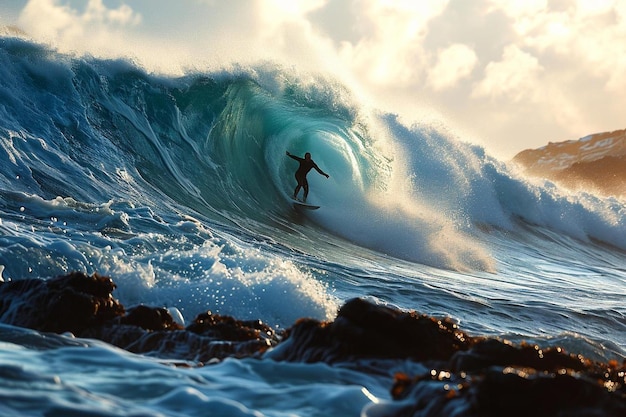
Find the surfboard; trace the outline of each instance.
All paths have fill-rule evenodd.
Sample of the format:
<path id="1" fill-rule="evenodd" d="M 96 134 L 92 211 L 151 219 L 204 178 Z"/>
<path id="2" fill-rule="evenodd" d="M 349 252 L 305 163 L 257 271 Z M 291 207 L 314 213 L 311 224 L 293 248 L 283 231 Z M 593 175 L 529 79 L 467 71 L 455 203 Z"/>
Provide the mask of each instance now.
<path id="1" fill-rule="evenodd" d="M 295 209 L 300 209 L 315 210 L 320 208 L 320 206 L 308 204 L 297 200 L 293 200 L 293 205 Z"/>

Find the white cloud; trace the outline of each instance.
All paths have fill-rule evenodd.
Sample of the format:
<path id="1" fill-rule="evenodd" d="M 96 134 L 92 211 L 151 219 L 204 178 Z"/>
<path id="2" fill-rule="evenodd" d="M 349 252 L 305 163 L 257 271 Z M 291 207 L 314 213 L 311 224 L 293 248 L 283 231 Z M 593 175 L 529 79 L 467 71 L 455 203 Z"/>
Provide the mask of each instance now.
<path id="1" fill-rule="evenodd" d="M 604 79 L 604 88 L 611 91 L 623 90 L 626 85 L 626 65 L 624 61 L 626 53 L 626 28 L 625 3 L 621 0 L 571 0 L 564 2 L 560 9 L 550 9 L 543 0 L 530 1 L 527 5 L 503 0 L 491 0 L 493 9 L 504 11 L 512 20 L 512 24 L 519 36 L 516 44 L 521 48 L 534 50 L 542 54 L 542 62 L 546 67 L 556 60 L 569 61 L 571 66 L 568 70 L 561 70 L 570 74 L 563 79 L 571 79 L 588 76 Z"/>
<path id="2" fill-rule="evenodd" d="M 291 0 L 287 2 L 280 0 L 266 0 L 263 4 L 262 8 L 268 16 L 276 18 L 279 20 L 285 20 L 286 17 L 297 20 L 301 19 L 309 13 L 324 6 L 329 0 Z"/>
<path id="3" fill-rule="evenodd" d="M 454 86 L 461 80 L 469 76 L 477 64 L 478 58 L 474 50 L 467 45 L 459 44 L 454 44 L 443 50 L 439 51 L 437 62 L 433 68 L 429 71 L 428 78 L 428 82 L 432 87 L 436 91 L 447 89 Z"/>
<path id="4" fill-rule="evenodd" d="M 345 64 L 359 74 L 363 74 L 368 81 L 378 85 L 408 85 L 416 83 L 428 64 L 429 54 L 424 48 L 423 41 L 428 32 L 428 25 L 430 21 L 441 14 L 447 6 L 448 1 L 429 2 L 405 0 L 401 1 L 389 1 L 361 0 L 354 6 L 360 10 L 360 27 L 363 32 L 360 40 L 355 44 L 346 42 L 342 43 L 340 53 Z"/>
<path id="5" fill-rule="evenodd" d="M 546 10 L 548 5 L 546 0 L 488 0 L 489 7 L 488 7 L 487 11 L 500 10 L 510 16 L 517 18 L 535 15 Z"/>
<path id="6" fill-rule="evenodd" d="M 494 99 L 499 98 L 505 98 L 514 102 L 524 99 L 534 99 L 534 93 L 537 89 L 539 83 L 538 76 L 543 70 L 537 58 L 528 53 L 523 51 L 513 44 L 505 48 L 501 61 L 495 62 L 490 62 L 485 69 L 485 77 L 477 85 L 473 91 L 472 95 L 476 98 L 487 97 Z"/>
<path id="7" fill-rule="evenodd" d="M 108 9 L 101 0 L 89 0 L 82 14 L 68 5 L 62 5 L 56 0 L 30 0 L 22 10 L 18 19 L 18 25 L 34 38 L 51 43 L 63 50 L 86 52 L 99 48 L 114 53 L 124 42 L 122 31 L 125 27 L 136 26 L 141 22 L 141 16 L 133 11 L 129 6 L 123 4 L 115 9 Z"/>
<path id="8" fill-rule="evenodd" d="M 125 25 L 135 25 L 141 23 L 141 16 L 135 13 L 128 5 L 122 4 L 116 9 L 107 9 L 101 0 L 89 0 L 84 14 L 81 19 L 86 23 L 93 24 L 94 22 L 110 24 Z"/>
<path id="9" fill-rule="evenodd" d="M 326 5 L 327 0 L 301 0 L 286 2 L 279 0 L 261 0 L 256 2 L 257 14 L 260 21 L 257 33 L 253 35 L 256 50 L 265 52 L 265 58 L 279 59 L 295 61 L 305 67 L 314 67 L 322 64 L 320 58 L 332 53 L 332 46 L 330 46 L 330 40 L 319 34 L 308 20 L 307 15 Z M 256 55 L 259 60 L 262 56 Z"/>
<path id="10" fill-rule="evenodd" d="M 577 13 L 581 16 L 589 16 L 598 15 L 610 12 L 616 5 L 616 0 L 576 0 L 575 4 Z"/>

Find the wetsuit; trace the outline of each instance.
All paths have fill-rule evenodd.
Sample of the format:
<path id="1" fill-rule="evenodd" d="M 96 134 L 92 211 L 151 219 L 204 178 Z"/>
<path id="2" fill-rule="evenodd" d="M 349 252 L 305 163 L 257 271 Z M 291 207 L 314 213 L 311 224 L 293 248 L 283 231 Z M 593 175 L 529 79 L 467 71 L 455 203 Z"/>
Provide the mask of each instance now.
<path id="1" fill-rule="evenodd" d="M 287 154 L 288 156 L 300 163 L 299 167 L 295 173 L 295 177 L 297 182 L 297 186 L 294 192 L 294 198 L 296 198 L 300 188 L 304 188 L 304 194 L 303 198 L 305 202 L 308 195 L 309 188 L 308 182 L 306 177 L 309 171 L 314 168 L 318 172 L 328 178 L 328 174 L 327 174 L 320 169 L 312 159 L 301 158 L 288 153 Z"/>

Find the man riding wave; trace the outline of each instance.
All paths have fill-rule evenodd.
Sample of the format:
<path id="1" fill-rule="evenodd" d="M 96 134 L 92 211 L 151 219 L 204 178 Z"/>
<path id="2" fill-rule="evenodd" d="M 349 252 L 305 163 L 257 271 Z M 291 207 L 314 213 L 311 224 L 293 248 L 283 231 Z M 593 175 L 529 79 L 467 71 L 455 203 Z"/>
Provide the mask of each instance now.
<path id="1" fill-rule="evenodd" d="M 311 155 L 308 151 L 303 158 L 290 154 L 287 150 L 286 155 L 299 162 L 299 167 L 295 173 L 295 176 L 297 183 L 296 189 L 295 187 L 293 198 L 297 200 L 297 196 L 301 188 L 304 188 L 303 200 L 301 201 L 306 202 L 309 190 L 308 182 L 306 177 L 309 171 L 314 168 L 316 171 L 327 178 L 329 178 L 329 175 L 322 171 L 317 165 L 311 158 Z"/>

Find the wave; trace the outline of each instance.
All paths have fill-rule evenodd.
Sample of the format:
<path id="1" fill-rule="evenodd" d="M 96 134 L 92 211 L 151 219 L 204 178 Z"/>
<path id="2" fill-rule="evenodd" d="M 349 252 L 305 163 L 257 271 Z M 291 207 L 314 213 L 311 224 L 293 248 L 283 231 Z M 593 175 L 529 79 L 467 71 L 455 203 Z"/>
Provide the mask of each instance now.
<path id="1" fill-rule="evenodd" d="M 51 201 L 60 196 L 96 206 L 113 201 L 154 208 L 159 216 L 175 213 L 205 218 L 299 249 L 345 240 L 387 255 L 442 268 L 494 270 L 494 262 L 480 237 L 486 226 L 515 230 L 519 220 L 541 226 L 584 240 L 598 240 L 626 250 L 625 208 L 621 202 L 585 194 L 567 194 L 551 184 L 533 185 L 503 162 L 491 157 L 480 147 L 464 143 L 444 128 L 430 125 L 404 125 L 396 116 L 375 111 L 358 102 L 343 85 L 324 77 L 298 73 L 270 64 L 176 77 L 149 74 L 131 62 L 64 55 L 28 41 L 6 37 L 0 39 L 0 140 L 2 144 L 0 186 L 5 196 L 36 196 Z M 331 175 L 329 180 L 310 172 L 310 201 L 324 208 L 303 216 L 292 209 L 289 196 L 294 187 L 295 162 L 285 156 L 285 150 L 300 155 L 310 151 L 318 165 Z"/>

